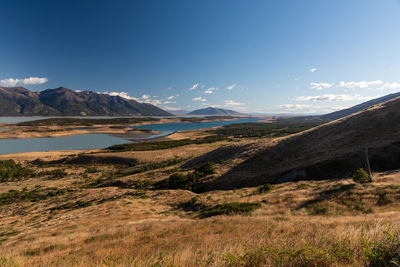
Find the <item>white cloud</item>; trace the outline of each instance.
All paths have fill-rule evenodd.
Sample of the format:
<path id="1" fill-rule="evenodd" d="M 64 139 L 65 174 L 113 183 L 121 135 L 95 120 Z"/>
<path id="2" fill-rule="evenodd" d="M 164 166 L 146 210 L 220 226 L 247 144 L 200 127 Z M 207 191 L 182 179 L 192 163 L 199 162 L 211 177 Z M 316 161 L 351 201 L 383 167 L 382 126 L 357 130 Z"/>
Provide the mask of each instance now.
<path id="1" fill-rule="evenodd" d="M 278 107 L 286 110 L 297 110 L 310 109 L 321 108 L 318 106 L 309 105 L 301 104 L 285 104 L 281 105 L 278 105 Z"/>
<path id="2" fill-rule="evenodd" d="M 199 83 L 194 84 L 191 88 L 188 89 L 191 91 L 196 89 L 199 85 Z"/>
<path id="3" fill-rule="evenodd" d="M 297 101 L 365 101 L 373 99 L 375 97 L 356 95 L 340 94 L 334 95 L 336 94 L 323 94 L 325 95 L 313 96 L 301 96 L 296 98 Z"/>
<path id="4" fill-rule="evenodd" d="M 205 94 L 211 94 L 216 90 L 218 90 L 218 88 L 212 87 L 209 88 L 204 91 Z"/>
<path id="5" fill-rule="evenodd" d="M 243 105 L 243 103 L 232 101 L 234 100 L 225 100 L 224 102 L 224 106 L 239 106 Z"/>
<path id="6" fill-rule="evenodd" d="M 172 101 L 168 100 L 167 101 L 163 101 L 163 104 L 171 104 L 176 103 L 176 101 Z"/>
<path id="7" fill-rule="evenodd" d="M 107 91 L 102 93 L 100 92 L 97 93 L 106 94 L 112 96 L 117 96 L 127 99 L 132 100 L 136 100 L 138 99 L 130 96 L 129 96 L 127 92 L 109 92 Z"/>
<path id="8" fill-rule="evenodd" d="M 313 73 L 317 71 L 319 69 L 317 68 L 311 68 L 310 71 L 311 72 Z"/>
<path id="9" fill-rule="evenodd" d="M 97 93 L 106 94 L 112 96 L 117 96 L 130 100 L 134 100 L 141 103 L 146 103 L 154 105 L 161 105 L 163 102 L 157 99 L 153 99 L 158 97 L 156 96 L 151 97 L 153 96 L 147 94 L 143 94 L 142 96 L 138 98 L 136 97 L 132 97 L 126 92 L 111 92 L 105 91 L 107 92 L 99 92 Z M 170 102 L 168 103 L 172 103 L 174 102 Z"/>
<path id="10" fill-rule="evenodd" d="M 313 89 L 320 90 L 329 88 L 333 86 L 333 84 L 327 83 L 319 83 L 314 82 L 310 83 L 311 88 Z"/>
<path id="11" fill-rule="evenodd" d="M 388 83 L 382 84 L 384 85 L 380 88 L 378 88 L 384 90 L 387 89 L 392 89 L 392 90 L 396 89 L 400 89 L 400 83 L 394 82 L 392 83 Z"/>
<path id="12" fill-rule="evenodd" d="M 204 102 L 208 100 L 201 97 L 196 97 L 191 99 L 194 101 L 197 101 Z"/>
<path id="13" fill-rule="evenodd" d="M 170 111 L 174 111 L 181 110 L 181 108 L 166 106 L 162 106 L 163 109 Z"/>
<path id="14" fill-rule="evenodd" d="M 226 87 L 225 89 L 228 90 L 232 90 L 236 85 L 237 84 L 233 84 L 231 85 Z"/>
<path id="15" fill-rule="evenodd" d="M 383 83 L 381 80 L 377 80 L 373 81 L 353 81 L 347 82 L 341 81 L 337 86 L 337 87 L 352 88 L 368 88 L 369 86 L 380 85 Z"/>
<path id="16" fill-rule="evenodd" d="M 22 85 L 35 85 L 47 83 L 48 79 L 44 77 L 28 77 L 30 78 L 19 79 L 9 78 L 1 80 L 0 81 L 0 86 L 13 87 L 13 86 Z"/>
<path id="17" fill-rule="evenodd" d="M 141 98 L 144 100 L 147 100 L 151 98 L 151 96 L 146 94 L 143 94 Z"/>

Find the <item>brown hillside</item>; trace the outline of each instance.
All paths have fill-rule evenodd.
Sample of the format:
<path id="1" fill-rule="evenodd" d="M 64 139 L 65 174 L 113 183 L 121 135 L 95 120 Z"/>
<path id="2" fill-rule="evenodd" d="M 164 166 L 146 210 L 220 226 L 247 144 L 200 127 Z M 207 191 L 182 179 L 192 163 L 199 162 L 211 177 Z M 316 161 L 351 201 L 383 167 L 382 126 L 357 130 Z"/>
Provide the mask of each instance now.
<path id="1" fill-rule="evenodd" d="M 370 160 L 373 171 L 382 171 L 400 168 L 400 98 L 395 99 L 375 106 L 347 117 L 319 126 L 307 131 L 287 137 L 274 144 L 255 144 L 252 148 L 253 153 L 245 153 L 246 159 L 222 175 L 211 181 L 204 182 L 202 190 L 225 189 L 247 186 L 252 186 L 264 183 L 278 183 L 290 181 L 313 179 L 338 179 L 349 177 L 357 168 L 365 166 L 365 148 L 368 147 Z M 214 156 L 227 154 L 232 155 L 230 147 L 219 149 L 218 153 L 215 151 L 202 157 L 206 160 L 219 160 Z M 226 164 L 230 163 L 225 156 Z"/>

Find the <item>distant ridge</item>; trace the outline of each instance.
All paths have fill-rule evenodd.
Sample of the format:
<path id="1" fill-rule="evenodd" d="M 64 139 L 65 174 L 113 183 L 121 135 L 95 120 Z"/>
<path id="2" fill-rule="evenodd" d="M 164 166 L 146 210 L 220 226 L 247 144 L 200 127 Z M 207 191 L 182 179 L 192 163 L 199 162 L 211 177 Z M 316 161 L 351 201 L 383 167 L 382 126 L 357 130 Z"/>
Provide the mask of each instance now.
<path id="1" fill-rule="evenodd" d="M 391 94 L 365 102 L 355 106 L 345 109 L 334 112 L 325 115 L 319 116 L 324 120 L 334 120 L 345 117 L 349 115 L 353 114 L 368 108 L 374 105 L 383 103 L 396 98 L 400 96 L 400 92 L 396 93 Z"/>
<path id="2" fill-rule="evenodd" d="M 88 91 L 77 92 L 67 88 L 61 87 L 54 89 L 49 89 L 38 92 L 34 92 L 22 87 L 0 87 L 0 116 L 173 116 L 172 114 L 153 105 L 145 103 L 140 103 L 134 100 L 126 99 L 119 96 L 112 96 L 105 94 L 101 94 Z"/>
<path id="3" fill-rule="evenodd" d="M 231 110 L 223 109 L 219 108 L 207 107 L 207 108 L 195 110 L 191 112 L 187 113 L 187 115 L 242 115 L 241 113 Z"/>

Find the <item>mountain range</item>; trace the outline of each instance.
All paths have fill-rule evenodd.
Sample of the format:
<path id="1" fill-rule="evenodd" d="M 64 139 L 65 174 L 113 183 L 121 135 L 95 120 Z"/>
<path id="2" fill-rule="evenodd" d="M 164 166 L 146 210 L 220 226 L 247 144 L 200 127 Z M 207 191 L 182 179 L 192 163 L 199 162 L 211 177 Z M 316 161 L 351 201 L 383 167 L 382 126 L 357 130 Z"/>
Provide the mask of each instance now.
<path id="1" fill-rule="evenodd" d="M 0 116 L 173 116 L 172 114 L 157 107 L 151 104 L 145 103 L 140 103 L 134 100 L 126 99 L 119 96 L 113 96 L 87 91 L 78 92 L 67 88 L 61 87 L 54 89 L 49 89 L 37 92 L 33 92 L 23 87 L 0 87 Z"/>
<path id="2" fill-rule="evenodd" d="M 219 108 L 207 107 L 207 108 L 195 110 L 191 112 L 187 113 L 187 115 L 242 115 L 241 113 L 231 110 L 223 109 Z"/>

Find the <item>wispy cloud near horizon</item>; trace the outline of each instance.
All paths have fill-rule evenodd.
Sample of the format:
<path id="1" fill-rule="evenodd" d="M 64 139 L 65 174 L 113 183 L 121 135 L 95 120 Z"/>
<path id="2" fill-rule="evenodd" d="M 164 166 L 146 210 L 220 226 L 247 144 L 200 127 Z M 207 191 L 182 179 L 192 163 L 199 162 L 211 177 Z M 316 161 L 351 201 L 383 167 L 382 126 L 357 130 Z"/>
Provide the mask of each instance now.
<path id="1" fill-rule="evenodd" d="M 327 83 L 321 83 L 311 82 L 310 85 L 312 89 L 320 90 L 329 88 L 333 86 L 333 84 Z"/>
<path id="2" fill-rule="evenodd" d="M 365 96 L 358 95 L 340 94 L 323 94 L 325 95 L 309 96 L 301 96 L 296 98 L 296 101 L 365 101 L 370 100 L 375 98 L 377 97 Z"/>

